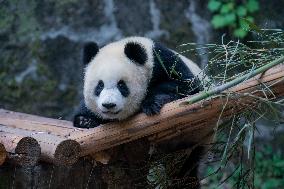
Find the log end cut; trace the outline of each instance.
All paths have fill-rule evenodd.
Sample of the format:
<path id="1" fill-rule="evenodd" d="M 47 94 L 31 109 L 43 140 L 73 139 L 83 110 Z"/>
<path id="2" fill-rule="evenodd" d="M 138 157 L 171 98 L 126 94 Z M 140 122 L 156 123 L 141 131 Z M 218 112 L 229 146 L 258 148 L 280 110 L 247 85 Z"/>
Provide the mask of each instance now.
<path id="1" fill-rule="evenodd" d="M 75 163 L 78 159 L 80 156 L 81 151 L 80 144 L 77 142 L 73 140 L 64 140 L 58 145 L 55 151 L 54 157 L 55 161 L 56 164 L 71 165 Z"/>
<path id="2" fill-rule="evenodd" d="M 18 143 L 15 149 L 14 160 L 21 165 L 31 166 L 36 165 L 40 157 L 41 151 L 41 149 L 39 143 L 34 138 L 28 137 L 23 137 Z"/>

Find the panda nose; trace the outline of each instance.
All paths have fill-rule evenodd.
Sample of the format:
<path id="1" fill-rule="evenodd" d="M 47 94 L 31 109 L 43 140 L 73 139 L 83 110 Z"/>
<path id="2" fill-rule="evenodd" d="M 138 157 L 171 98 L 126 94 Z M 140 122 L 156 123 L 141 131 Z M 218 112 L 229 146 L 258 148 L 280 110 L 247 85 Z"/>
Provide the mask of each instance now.
<path id="1" fill-rule="evenodd" d="M 114 108 L 116 105 L 115 103 L 103 103 L 102 106 L 108 109 Z"/>

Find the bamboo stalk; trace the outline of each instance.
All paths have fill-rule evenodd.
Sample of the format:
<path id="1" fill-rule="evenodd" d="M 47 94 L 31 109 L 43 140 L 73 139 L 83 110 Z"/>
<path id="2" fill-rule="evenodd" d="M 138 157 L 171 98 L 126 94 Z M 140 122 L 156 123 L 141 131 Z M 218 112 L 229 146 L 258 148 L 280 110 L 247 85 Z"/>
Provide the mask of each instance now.
<path id="1" fill-rule="evenodd" d="M 262 73 L 275 66 L 284 62 L 284 56 L 281 56 L 281 57 L 263 66 L 251 71 L 251 72 L 237 78 L 223 85 L 215 87 L 212 89 L 208 91 L 204 91 L 199 94 L 194 96 L 187 101 L 182 103 L 181 105 L 183 105 L 192 104 L 205 99 L 214 95 L 220 94 L 222 92 L 236 85 L 257 75 Z"/>
<path id="2" fill-rule="evenodd" d="M 8 153 L 8 157 L 11 161 L 16 163 L 20 165 L 32 166 L 36 165 L 39 159 L 41 150 L 39 145 L 37 141 L 31 137 L 27 137 L 18 135 L 12 133 L 0 131 L 0 143 L 2 143 Z"/>
<path id="3" fill-rule="evenodd" d="M 5 162 L 7 155 L 6 149 L 5 149 L 4 145 L 0 143 L 0 166 Z"/>

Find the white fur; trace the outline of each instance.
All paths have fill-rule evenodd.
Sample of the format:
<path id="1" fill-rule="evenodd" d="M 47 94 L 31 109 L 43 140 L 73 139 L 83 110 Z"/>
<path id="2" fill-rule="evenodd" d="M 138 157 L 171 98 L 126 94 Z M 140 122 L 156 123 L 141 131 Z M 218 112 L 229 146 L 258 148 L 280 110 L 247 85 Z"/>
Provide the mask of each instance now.
<path id="1" fill-rule="evenodd" d="M 139 110 L 141 103 L 145 96 L 148 84 L 151 78 L 153 67 L 153 54 L 152 56 L 153 41 L 149 39 L 140 37 L 130 37 L 110 44 L 100 49 L 98 53 L 86 68 L 85 73 L 84 92 L 85 104 L 89 109 L 105 119 L 125 119 Z M 143 45 L 147 52 L 148 59 L 144 66 L 140 66 L 128 59 L 124 53 L 124 46 L 128 41 L 133 41 Z M 130 93 L 128 97 L 124 98 L 120 93 L 116 87 L 118 80 L 124 80 L 129 89 Z M 101 104 L 111 102 L 117 104 L 117 107 L 113 110 L 114 112 L 121 111 L 117 114 L 107 114 L 103 113 L 104 109 Z M 104 81 L 104 89 L 97 98 L 94 94 L 94 90 L 99 80 Z"/>
<path id="2" fill-rule="evenodd" d="M 118 112 L 124 108 L 126 100 L 121 94 L 118 89 L 117 89 L 115 85 L 114 87 L 108 88 L 103 89 L 99 97 L 96 98 L 96 101 L 99 109 L 103 112 L 105 112 L 110 111 L 110 113 L 114 113 Z M 116 104 L 116 108 L 115 106 L 111 111 L 106 108 L 101 104 L 105 104 L 103 103 L 112 103 Z"/>

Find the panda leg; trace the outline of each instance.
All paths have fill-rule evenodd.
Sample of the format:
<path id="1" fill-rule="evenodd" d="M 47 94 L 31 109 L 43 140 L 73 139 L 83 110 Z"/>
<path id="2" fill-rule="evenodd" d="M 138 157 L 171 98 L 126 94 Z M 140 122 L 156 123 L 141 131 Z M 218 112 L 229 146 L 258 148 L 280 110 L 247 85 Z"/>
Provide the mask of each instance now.
<path id="1" fill-rule="evenodd" d="M 157 94 L 152 96 L 146 100 L 144 100 L 142 106 L 142 110 L 145 114 L 149 116 L 159 114 L 162 107 L 167 103 L 173 101 L 171 96 L 167 94 Z"/>
<path id="2" fill-rule="evenodd" d="M 179 83 L 175 81 L 168 81 L 170 82 L 165 82 L 149 88 L 148 91 L 149 91 L 146 97 L 143 101 L 141 105 L 142 112 L 149 116 L 159 114 L 161 109 L 165 104 L 183 97 L 184 96 L 179 95 L 177 91 L 177 89 L 179 85 Z"/>

